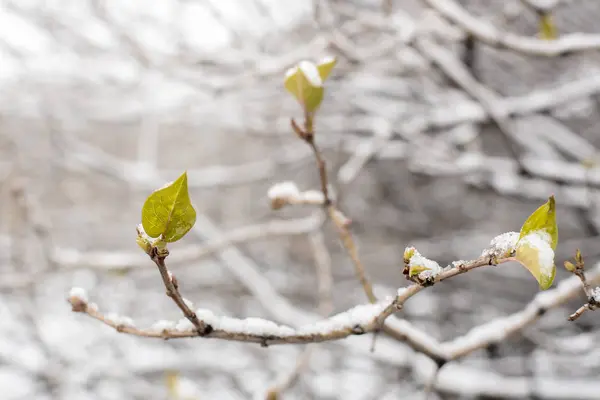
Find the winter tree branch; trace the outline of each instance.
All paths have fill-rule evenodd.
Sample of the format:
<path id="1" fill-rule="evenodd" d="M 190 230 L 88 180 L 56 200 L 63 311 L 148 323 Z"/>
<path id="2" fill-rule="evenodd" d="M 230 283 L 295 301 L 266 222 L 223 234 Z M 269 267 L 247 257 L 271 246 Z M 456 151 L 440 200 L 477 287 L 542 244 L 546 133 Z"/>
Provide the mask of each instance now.
<path id="1" fill-rule="evenodd" d="M 440 14 L 480 41 L 492 46 L 505 48 L 514 51 L 537 56 L 553 57 L 572 52 L 600 49 L 600 35 L 584 34 L 574 34 L 564 35 L 554 40 L 544 40 L 522 36 L 508 32 L 499 30 L 488 22 L 476 18 L 454 0 L 424 0 L 428 5 Z"/>

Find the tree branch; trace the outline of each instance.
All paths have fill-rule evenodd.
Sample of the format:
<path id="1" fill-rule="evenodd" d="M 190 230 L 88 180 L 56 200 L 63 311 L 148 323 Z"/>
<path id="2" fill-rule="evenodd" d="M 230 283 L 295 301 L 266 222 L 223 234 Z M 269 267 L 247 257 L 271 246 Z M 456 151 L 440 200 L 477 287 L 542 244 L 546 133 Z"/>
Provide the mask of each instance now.
<path id="1" fill-rule="evenodd" d="M 158 268 L 166 290 L 166 294 L 173 300 L 180 309 L 184 315 L 194 326 L 199 335 L 203 336 L 212 329 L 206 325 L 203 321 L 199 319 L 194 312 L 180 294 L 177 281 L 175 277 L 167 268 L 165 263 L 165 259 L 168 254 L 161 254 L 156 247 L 152 247 L 149 255 Z"/>
<path id="2" fill-rule="evenodd" d="M 323 158 L 320 150 L 315 141 L 315 135 L 313 131 L 313 121 L 311 115 L 305 115 L 304 130 L 292 119 L 291 126 L 298 136 L 309 145 L 312 150 L 319 173 L 322 195 L 323 193 L 323 205 L 326 209 L 329 217 L 336 227 L 339 236 L 354 265 L 356 274 L 360 282 L 367 297 L 371 303 L 375 303 L 377 299 L 373 291 L 372 285 L 367 275 L 364 267 L 359 257 L 357 248 L 349 228 L 350 221 L 337 207 L 330 197 L 328 189 L 329 185 L 326 164 Z"/>
<path id="3" fill-rule="evenodd" d="M 443 16 L 457 25 L 469 34 L 481 41 L 491 46 L 505 48 L 514 51 L 531 55 L 550 57 L 562 55 L 566 53 L 600 49 L 600 35 L 584 34 L 568 34 L 554 40 L 544 40 L 517 35 L 509 32 L 499 30 L 489 23 L 476 18 L 454 0 L 425 0 L 427 4 Z"/>
<path id="4" fill-rule="evenodd" d="M 149 329 L 140 329 L 134 326 L 130 319 L 126 318 L 127 323 L 123 323 L 122 318 L 109 317 L 99 312 L 97 306 L 89 304 L 81 289 L 73 289 L 69 298 L 73 311 L 85 313 L 92 317 L 121 332 L 139 336 L 169 339 L 199 336 L 237 341 L 259 343 L 264 346 L 275 344 L 293 344 L 313 343 L 337 340 L 353 335 L 358 335 L 378 331 L 389 316 L 400 309 L 407 300 L 426 287 L 416 283 L 406 288 L 401 288 L 395 298 L 367 305 L 361 305 L 327 319 L 296 329 L 258 318 L 238 319 L 227 317 L 218 317 L 208 310 L 200 309 L 193 313 L 178 291 L 177 282 L 169 272 L 160 257 L 152 254 L 153 261 L 157 264 L 168 294 L 176 303 L 187 319 L 171 324 L 160 324 Z M 445 270 L 435 277 L 427 286 L 448 279 L 476 268 L 493 264 L 493 258 L 486 256 Z M 500 259 L 497 263 L 508 262 L 512 259 Z"/>

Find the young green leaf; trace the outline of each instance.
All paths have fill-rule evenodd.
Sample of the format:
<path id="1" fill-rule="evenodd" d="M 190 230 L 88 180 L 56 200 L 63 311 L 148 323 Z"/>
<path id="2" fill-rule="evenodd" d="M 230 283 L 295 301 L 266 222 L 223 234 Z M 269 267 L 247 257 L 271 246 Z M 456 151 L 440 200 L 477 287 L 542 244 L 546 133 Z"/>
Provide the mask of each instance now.
<path id="1" fill-rule="evenodd" d="M 318 72 L 323 82 L 327 79 L 337 62 L 337 59 L 334 57 L 326 57 L 326 58 L 319 62 L 317 66 Z"/>
<path id="2" fill-rule="evenodd" d="M 149 237 L 156 238 L 161 237 L 164 242 L 174 242 L 182 238 L 193 226 L 196 220 L 196 212 L 191 203 L 188 191 L 187 174 L 185 171 L 177 180 L 154 192 L 146 199 L 142 209 L 142 225 L 145 232 Z"/>
<path id="3" fill-rule="evenodd" d="M 409 267 L 409 276 L 411 277 L 419 274 L 422 272 L 431 270 L 431 269 L 423 265 L 412 265 L 412 263 Z"/>
<path id="4" fill-rule="evenodd" d="M 408 268 L 408 273 L 410 277 L 421 274 L 422 272 L 429 271 L 428 274 L 433 277 L 442 271 L 442 269 L 438 263 L 423 256 L 413 247 L 406 247 L 404 254 L 404 260 Z"/>
<path id="5" fill-rule="evenodd" d="M 515 257 L 535 278 L 538 282 L 540 289 L 545 290 L 551 286 L 555 277 L 556 269 L 554 262 L 554 251 L 551 245 L 551 237 L 547 232 L 541 231 L 535 231 L 520 239 L 517 245 Z"/>
<path id="6" fill-rule="evenodd" d="M 307 61 L 302 61 L 297 66 L 290 69 L 286 74 L 284 82 L 285 88 L 292 94 L 308 113 L 312 113 L 318 109 L 323 99 L 324 94 L 323 81 L 320 71 L 314 63 Z"/>
<path id="7" fill-rule="evenodd" d="M 556 222 L 556 209 L 554 196 L 550 196 L 548 201 L 541 206 L 528 217 L 521 229 L 519 239 L 520 240 L 531 233 L 540 230 L 546 232 L 551 236 L 551 246 L 553 250 L 555 250 L 558 242 L 558 228 Z"/>
<path id="8" fill-rule="evenodd" d="M 551 14 L 547 12 L 540 14 L 539 21 L 539 30 L 540 38 L 544 40 L 553 40 L 557 39 L 558 35 L 556 26 L 554 22 Z"/>
<path id="9" fill-rule="evenodd" d="M 536 279 L 539 285 L 542 290 L 548 289 L 552 285 L 556 271 L 554 260 L 554 254 L 558 241 L 558 228 L 556 222 L 556 208 L 554 196 L 551 196 L 548 201 L 531 214 L 522 226 L 517 244 L 515 257 Z"/>

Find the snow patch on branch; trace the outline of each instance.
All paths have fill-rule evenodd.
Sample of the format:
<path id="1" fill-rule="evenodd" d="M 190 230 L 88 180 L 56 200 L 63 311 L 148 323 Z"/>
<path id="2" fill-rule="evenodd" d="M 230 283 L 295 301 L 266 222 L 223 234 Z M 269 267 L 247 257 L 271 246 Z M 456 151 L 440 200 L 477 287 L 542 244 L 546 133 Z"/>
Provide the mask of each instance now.
<path id="1" fill-rule="evenodd" d="M 70 290 L 69 294 L 69 298 L 76 298 L 80 300 L 81 302 L 86 303 L 88 302 L 88 295 L 86 290 L 82 288 L 78 287 L 74 287 Z"/>
<path id="2" fill-rule="evenodd" d="M 281 199 L 285 199 L 298 197 L 300 195 L 300 191 L 295 183 L 291 181 L 284 181 L 286 182 L 281 182 L 274 185 L 268 190 L 268 196 L 270 200 Z"/>
<path id="3" fill-rule="evenodd" d="M 242 319 L 215 315 L 212 311 L 205 309 L 197 309 L 195 313 L 199 320 L 210 326 L 215 330 L 236 334 L 265 337 L 278 337 L 282 338 L 300 335 L 327 335 L 337 331 L 341 331 L 358 327 L 365 327 L 375 322 L 376 318 L 383 313 L 394 299 L 390 297 L 383 301 L 373 304 L 360 305 L 321 321 L 315 322 L 296 329 L 267 320 L 253 317 Z M 152 326 L 151 330 L 155 332 L 162 332 L 166 330 L 174 330 L 180 332 L 187 332 L 195 329 L 192 323 L 184 317 L 176 323 L 169 321 L 159 321 Z"/>
<path id="4" fill-rule="evenodd" d="M 110 313 L 105 315 L 105 319 L 109 322 L 113 323 L 115 325 L 120 326 L 135 327 L 135 324 L 132 318 L 126 316 L 122 316 L 116 313 Z"/>
<path id="5" fill-rule="evenodd" d="M 482 257 L 491 257 L 502 258 L 506 257 L 512 253 L 515 249 L 517 243 L 519 239 L 520 233 L 518 232 L 508 232 L 497 236 L 493 238 L 490 242 L 490 246 L 482 252 Z"/>
<path id="6" fill-rule="evenodd" d="M 286 182 L 281 182 L 274 185 L 269 189 L 267 195 L 271 202 L 273 208 L 277 209 L 290 204 L 298 204 L 321 205 L 324 203 L 325 199 L 323 194 L 321 191 L 315 190 L 300 191 L 296 184 L 291 181 L 284 181 Z"/>
<path id="7" fill-rule="evenodd" d="M 600 287 L 597 287 L 591 290 L 591 297 L 596 303 L 600 303 Z"/>
<path id="8" fill-rule="evenodd" d="M 151 331 L 160 333 L 166 330 L 172 330 L 176 328 L 176 323 L 173 321 L 163 320 L 159 320 L 152 325 L 150 329 Z"/>

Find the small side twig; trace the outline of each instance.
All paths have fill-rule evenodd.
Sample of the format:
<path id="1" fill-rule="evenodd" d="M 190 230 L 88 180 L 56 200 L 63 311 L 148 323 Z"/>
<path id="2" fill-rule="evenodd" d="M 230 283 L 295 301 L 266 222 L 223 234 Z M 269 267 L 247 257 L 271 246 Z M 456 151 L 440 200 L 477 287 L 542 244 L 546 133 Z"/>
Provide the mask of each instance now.
<path id="1" fill-rule="evenodd" d="M 305 115 L 304 128 L 301 128 L 292 118 L 291 125 L 298 137 L 308 144 L 312 150 L 319 173 L 321 189 L 324 198 L 323 205 L 326 209 L 329 217 L 336 227 L 339 236 L 354 265 L 356 274 L 363 288 L 368 299 L 372 303 L 377 302 L 377 298 L 374 293 L 371 283 L 359 258 L 358 251 L 349 227 L 350 221 L 337 207 L 330 196 L 328 188 L 329 185 L 326 164 L 319 148 L 315 141 L 315 135 L 313 129 L 313 119 L 311 114 Z"/>
<path id="2" fill-rule="evenodd" d="M 578 248 L 575 257 L 575 264 L 569 261 L 565 261 L 564 265 L 567 270 L 577 276 L 581 282 L 585 294 L 587 298 L 587 303 L 583 305 L 567 318 L 570 321 L 575 321 L 587 311 L 593 311 L 600 308 L 600 288 L 592 288 L 585 274 L 585 262 L 581 252 Z"/>

